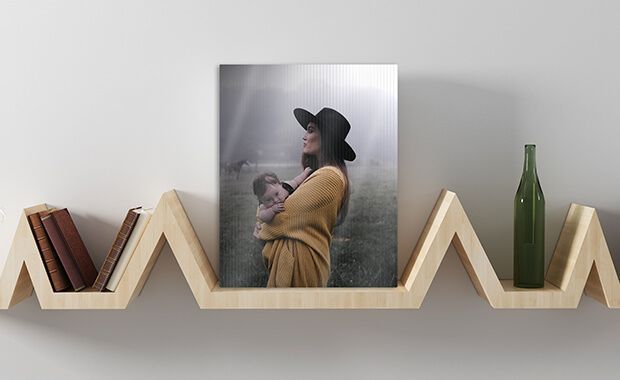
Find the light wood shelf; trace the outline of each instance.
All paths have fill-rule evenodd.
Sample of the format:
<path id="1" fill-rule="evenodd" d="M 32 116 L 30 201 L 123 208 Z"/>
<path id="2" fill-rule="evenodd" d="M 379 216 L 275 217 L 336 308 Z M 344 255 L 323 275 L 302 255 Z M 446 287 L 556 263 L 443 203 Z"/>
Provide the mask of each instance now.
<path id="1" fill-rule="evenodd" d="M 199 307 L 203 309 L 416 309 L 420 307 L 450 245 L 454 246 L 477 292 L 494 308 L 577 308 L 583 292 L 611 308 L 620 308 L 620 284 L 595 209 L 573 203 L 570 207 L 546 276 L 546 286 L 541 289 L 515 289 L 510 281 L 503 281 L 498 278 L 456 194 L 446 190 L 442 191 L 396 288 L 298 288 L 276 289 L 252 288 L 221 288 L 215 274 L 174 189 L 163 194 L 115 292 L 98 293 L 89 289 L 78 292 L 53 292 L 27 220 L 29 214 L 47 209 L 46 204 L 24 209 L 0 279 L 0 308 L 6 309 L 28 297 L 35 291 L 42 309 L 125 309 L 134 297 L 140 293 L 165 243 L 169 244 Z"/>

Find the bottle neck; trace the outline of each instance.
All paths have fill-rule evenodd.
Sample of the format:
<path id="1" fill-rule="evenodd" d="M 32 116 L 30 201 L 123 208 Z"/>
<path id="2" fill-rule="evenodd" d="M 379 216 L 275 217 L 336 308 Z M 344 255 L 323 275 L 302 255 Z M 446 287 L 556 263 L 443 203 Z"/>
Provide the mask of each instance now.
<path id="1" fill-rule="evenodd" d="M 524 161 L 523 172 L 527 174 L 536 174 L 536 153 L 535 146 L 530 145 L 526 145 L 525 148 L 525 157 Z"/>

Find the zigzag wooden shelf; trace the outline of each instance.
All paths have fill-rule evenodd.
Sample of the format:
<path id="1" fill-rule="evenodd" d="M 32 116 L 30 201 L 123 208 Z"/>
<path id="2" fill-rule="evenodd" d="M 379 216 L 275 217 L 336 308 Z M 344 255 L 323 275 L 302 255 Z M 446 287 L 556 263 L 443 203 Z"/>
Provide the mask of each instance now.
<path id="1" fill-rule="evenodd" d="M 168 242 L 200 308 L 207 309 L 350 309 L 399 308 L 416 309 L 420 307 L 443 258 L 450 245 L 454 246 L 479 295 L 487 300 L 493 308 L 576 308 L 584 291 L 610 308 L 618 308 L 620 304 L 620 284 L 595 209 L 573 203 L 569 210 L 547 273 L 545 288 L 539 289 L 513 289 L 511 282 L 499 280 L 462 206 L 455 193 L 444 190 L 439 197 L 397 288 L 340 288 L 304 289 L 220 288 L 215 274 L 175 191 L 164 193 L 116 291 L 101 293 L 90 290 L 79 292 L 53 292 L 27 220 L 29 214 L 47 209 L 45 204 L 25 209 L 18 226 L 0 281 L 0 308 L 6 309 L 30 296 L 34 288 L 42 309 L 125 309 L 134 297 L 140 293 L 165 243 Z"/>

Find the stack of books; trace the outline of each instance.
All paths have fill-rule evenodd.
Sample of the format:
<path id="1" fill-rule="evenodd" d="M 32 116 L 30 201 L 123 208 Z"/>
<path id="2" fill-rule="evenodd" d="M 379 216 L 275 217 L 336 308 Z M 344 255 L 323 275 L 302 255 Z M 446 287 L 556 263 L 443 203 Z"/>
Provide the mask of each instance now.
<path id="1" fill-rule="evenodd" d="M 28 219 L 54 292 L 67 291 L 80 291 L 84 289 L 92 288 L 97 291 L 115 291 L 125 270 L 152 215 L 152 209 L 145 209 L 138 207 L 129 210 L 102 266 L 101 271 L 97 271 L 85 245 L 69 212 L 66 208 L 57 210 L 53 209 L 29 215 Z"/>

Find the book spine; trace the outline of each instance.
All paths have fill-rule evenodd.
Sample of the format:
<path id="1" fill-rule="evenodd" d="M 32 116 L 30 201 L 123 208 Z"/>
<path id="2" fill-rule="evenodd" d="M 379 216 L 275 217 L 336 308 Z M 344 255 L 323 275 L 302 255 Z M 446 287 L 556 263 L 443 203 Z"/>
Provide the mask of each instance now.
<path id="1" fill-rule="evenodd" d="M 85 245 L 82 240 L 78 231 L 67 209 L 56 210 L 49 215 L 55 220 L 60 233 L 66 242 L 69 252 L 74 260 L 85 285 L 89 287 L 93 285 L 97 275 L 97 271 Z"/>
<path id="2" fill-rule="evenodd" d="M 142 210 L 135 227 L 122 252 L 116 266 L 111 275 L 106 288 L 111 291 L 116 291 L 116 290 L 133 254 L 147 227 L 153 212 L 149 210 Z"/>
<path id="3" fill-rule="evenodd" d="M 61 263 L 67 275 L 74 290 L 79 291 L 85 288 L 85 284 L 83 279 L 64 239 L 60 233 L 59 228 L 51 214 L 41 217 L 42 223 L 51 241 L 53 246 L 57 253 Z"/>
<path id="4" fill-rule="evenodd" d="M 47 273 L 54 291 L 57 292 L 67 289 L 70 285 L 69 281 L 64 271 L 57 255 L 42 224 L 41 217 L 47 215 L 49 211 L 44 211 L 39 213 L 35 213 L 28 216 L 29 222 L 34 235 Z"/>
<path id="5" fill-rule="evenodd" d="M 122 252 L 137 222 L 139 215 L 133 208 L 129 210 L 126 216 L 111 248 L 105 260 L 95 281 L 93 288 L 98 291 L 103 291 L 106 286 Z"/>

